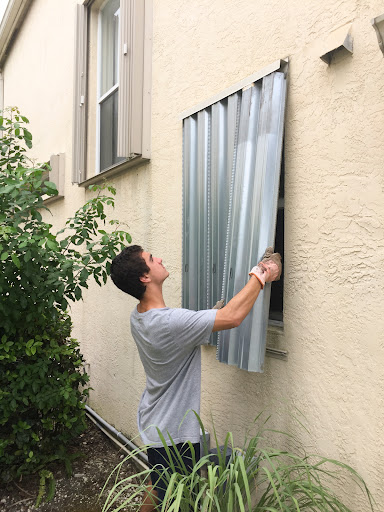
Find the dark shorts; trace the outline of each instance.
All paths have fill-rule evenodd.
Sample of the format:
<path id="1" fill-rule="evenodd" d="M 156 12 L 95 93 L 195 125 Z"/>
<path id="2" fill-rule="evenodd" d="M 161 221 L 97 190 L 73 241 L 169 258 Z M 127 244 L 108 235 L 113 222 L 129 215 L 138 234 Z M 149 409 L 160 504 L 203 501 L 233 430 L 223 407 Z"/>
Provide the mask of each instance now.
<path id="1" fill-rule="evenodd" d="M 162 474 L 165 470 L 170 475 L 173 473 L 168 456 L 164 447 L 160 447 L 158 448 L 148 448 L 147 450 L 149 466 L 152 468 L 151 475 L 151 480 L 153 488 L 157 491 L 157 495 L 160 503 L 164 500 L 168 480 L 166 476 L 162 478 Z M 181 455 L 183 462 L 186 467 L 188 472 L 191 472 L 194 464 L 192 454 L 188 444 L 184 443 L 181 443 L 176 445 L 177 450 Z M 175 453 L 173 446 L 169 446 L 171 457 L 177 473 L 185 474 L 185 471 L 180 467 L 181 465 L 179 460 Z M 192 444 L 194 451 L 195 462 L 200 459 L 200 443 Z"/>

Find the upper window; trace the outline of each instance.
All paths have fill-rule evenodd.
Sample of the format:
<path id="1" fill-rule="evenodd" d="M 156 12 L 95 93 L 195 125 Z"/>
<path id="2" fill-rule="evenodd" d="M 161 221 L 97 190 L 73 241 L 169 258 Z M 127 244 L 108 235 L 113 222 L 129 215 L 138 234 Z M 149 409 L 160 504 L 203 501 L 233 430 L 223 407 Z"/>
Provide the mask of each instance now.
<path id="1" fill-rule="evenodd" d="M 184 116 L 183 199 L 183 306 L 192 309 L 204 309 L 213 307 L 217 300 L 223 299 L 226 303 L 243 288 L 249 278 L 248 273 L 261 257 L 267 246 L 275 246 L 276 224 L 281 227 L 281 214 L 278 220 L 280 179 L 282 155 L 286 85 L 286 78 L 279 61 L 276 65 L 275 71 L 244 86 L 209 103 Z M 266 285 L 251 312 L 238 328 L 220 332 L 216 337 L 218 360 L 252 371 L 263 371 L 271 291 L 271 285 Z M 274 307 L 278 308 L 282 302 L 275 296 Z"/>
<path id="2" fill-rule="evenodd" d="M 72 182 L 80 183 L 93 178 L 98 174 L 110 171 L 117 172 L 150 156 L 151 41 L 152 9 L 152 0 L 85 0 L 83 5 L 77 5 L 74 100 L 73 161 Z"/>
<path id="3" fill-rule="evenodd" d="M 99 141 L 97 155 L 97 172 L 101 172 L 124 160 L 124 158 L 117 155 L 118 110 L 119 78 L 119 26 L 120 0 L 109 0 L 100 13 L 99 29 L 100 33 L 99 70 L 98 107 L 97 140 Z"/>

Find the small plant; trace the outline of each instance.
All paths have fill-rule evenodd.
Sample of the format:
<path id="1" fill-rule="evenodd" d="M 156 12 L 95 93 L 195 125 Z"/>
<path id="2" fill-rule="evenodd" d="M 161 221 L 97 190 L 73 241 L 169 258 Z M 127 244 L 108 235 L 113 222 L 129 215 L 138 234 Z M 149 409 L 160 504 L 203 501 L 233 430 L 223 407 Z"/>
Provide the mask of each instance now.
<path id="1" fill-rule="evenodd" d="M 23 474 L 40 471 L 51 461 L 62 459 L 69 468 L 71 462 L 64 447 L 85 428 L 84 400 L 88 393 L 88 377 L 83 371 L 84 360 L 77 342 L 71 336 L 71 321 L 66 311 L 71 301 L 79 301 L 82 297 L 83 289 L 88 287 L 88 279 L 92 276 L 99 285 L 106 282 L 112 259 L 132 237 L 120 228 L 119 221 L 107 219 L 106 209 L 114 206 L 115 189 L 110 186 L 92 186 L 93 196 L 66 223 L 63 229 L 55 233 L 49 223 L 43 219 L 42 212 L 48 211 L 43 198 L 57 195 L 56 185 L 48 180 L 49 165 L 35 163 L 28 158 L 27 152 L 32 146 L 32 136 L 26 127 L 28 120 L 15 108 L 9 108 L 0 117 L 0 128 L 2 135 L 0 142 L 0 481 L 8 481 Z"/>
<path id="2" fill-rule="evenodd" d="M 312 511 L 327 512 L 351 512 L 349 508 L 339 499 L 331 488 L 332 483 L 347 475 L 356 481 L 367 498 L 371 510 L 373 510 L 373 499 L 363 479 L 353 468 L 341 462 L 315 455 L 307 455 L 301 446 L 294 453 L 275 447 L 268 447 L 266 439 L 275 433 L 289 441 L 293 436 L 267 428 L 270 417 L 263 421 L 260 414 L 255 420 L 262 423 L 261 428 L 240 447 L 234 445 L 232 433 L 227 434 L 221 451 L 215 431 L 214 436 L 218 455 L 215 463 L 205 449 L 205 455 L 195 463 L 192 472 L 188 474 L 182 470 L 177 471 L 171 460 L 172 473 L 159 471 L 159 477 L 167 481 L 167 491 L 161 507 L 161 511 L 178 512 L 244 512 L 245 510 L 255 512 L 297 512 Z M 116 512 L 128 505 L 134 505 L 134 499 L 143 492 L 150 478 L 150 470 L 141 472 L 123 480 L 118 481 L 118 474 L 124 460 L 108 478 L 115 478 L 115 484 L 106 497 L 102 512 Z M 226 461 L 227 448 L 231 449 L 231 457 Z M 178 453 L 179 467 L 183 468 L 182 459 Z M 165 448 L 167 446 L 164 437 L 159 433 Z M 134 483 L 137 478 L 141 479 L 141 484 Z M 199 417 L 198 418 L 203 432 L 204 428 Z M 138 450 L 127 458 L 137 455 Z M 127 496 L 122 504 L 122 496 Z"/>
<path id="3" fill-rule="evenodd" d="M 37 498 L 35 505 L 35 508 L 38 508 L 46 494 L 45 501 L 48 502 L 54 497 L 55 491 L 55 480 L 53 475 L 51 471 L 45 470 L 41 470 L 39 476 L 40 474 L 39 490 Z M 46 488 L 46 483 L 48 479 L 48 491 Z"/>

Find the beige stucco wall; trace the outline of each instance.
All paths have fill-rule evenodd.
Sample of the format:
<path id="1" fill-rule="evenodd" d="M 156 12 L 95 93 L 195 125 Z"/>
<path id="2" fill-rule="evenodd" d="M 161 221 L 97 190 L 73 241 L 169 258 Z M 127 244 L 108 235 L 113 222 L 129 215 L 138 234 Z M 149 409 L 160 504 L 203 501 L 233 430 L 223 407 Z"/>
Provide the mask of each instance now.
<path id="1" fill-rule="evenodd" d="M 288 362 L 266 358 L 265 374 L 252 374 L 217 363 L 213 347 L 203 348 L 202 417 L 209 425 L 212 417 L 220 437 L 230 429 L 239 441 L 255 416 L 264 409 L 276 411 L 276 425 L 295 433 L 316 452 L 345 461 L 361 472 L 378 501 L 378 510 L 384 509 L 383 475 L 384 365 L 384 280 L 381 269 L 384 258 L 383 156 L 384 152 L 384 63 L 370 19 L 384 12 L 381 1 L 328 0 L 305 2 L 297 0 L 250 1 L 210 0 L 178 1 L 154 0 L 152 127 L 152 162 L 112 179 L 118 190 L 115 217 L 126 222 L 135 242 L 143 245 L 155 255 L 162 257 L 171 275 L 164 287 L 166 305 L 178 307 L 181 299 L 181 228 L 182 128 L 178 114 L 280 58 L 290 56 L 285 145 L 285 259 L 284 334 L 271 336 L 269 342 L 289 351 Z M 54 225 L 61 226 L 68 215 L 88 197 L 83 187 L 71 186 L 72 107 L 74 11 L 75 1 L 35 0 L 4 68 L 5 105 L 17 104 L 30 119 L 35 142 L 34 154 L 42 160 L 57 152 L 66 153 L 66 198 L 52 205 Z M 146 380 L 129 332 L 129 315 L 136 303 L 109 284 L 102 289 L 92 284 L 84 303 L 73 305 L 74 332 L 88 361 L 92 388 L 90 406 L 130 437 L 136 434 L 136 408 Z M 339 55 L 329 67 L 319 59 L 319 46 L 334 28 L 352 22 L 354 56 Z M 348 484 L 341 490 L 354 512 L 368 511 L 355 486 Z M 291 403 L 303 413 L 310 435 L 298 428 L 279 401 Z"/>

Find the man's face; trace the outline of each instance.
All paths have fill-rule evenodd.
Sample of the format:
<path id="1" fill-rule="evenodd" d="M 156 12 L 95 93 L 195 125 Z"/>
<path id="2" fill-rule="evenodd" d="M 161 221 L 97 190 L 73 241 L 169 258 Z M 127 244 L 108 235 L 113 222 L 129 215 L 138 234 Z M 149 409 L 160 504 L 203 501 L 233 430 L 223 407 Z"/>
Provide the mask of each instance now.
<path id="1" fill-rule="evenodd" d="M 157 257 L 152 256 L 152 254 L 148 252 L 143 251 L 142 256 L 150 270 L 148 274 L 153 282 L 162 283 L 169 275 L 169 273 L 163 265 L 162 263 L 162 259 Z"/>

